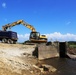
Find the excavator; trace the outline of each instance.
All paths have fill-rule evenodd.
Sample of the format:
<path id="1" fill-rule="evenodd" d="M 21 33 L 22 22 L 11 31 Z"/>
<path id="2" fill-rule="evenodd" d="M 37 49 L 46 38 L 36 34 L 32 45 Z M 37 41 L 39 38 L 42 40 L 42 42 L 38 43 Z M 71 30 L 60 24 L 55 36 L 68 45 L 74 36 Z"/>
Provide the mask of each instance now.
<path id="1" fill-rule="evenodd" d="M 36 29 L 31 25 L 27 23 L 23 20 L 18 20 L 18 21 L 4 25 L 3 27 L 2 25 L 2 30 L 4 31 L 8 31 L 6 30 L 10 29 L 15 26 L 18 25 L 22 24 L 23 25 L 31 30 L 30 36 L 29 37 L 29 41 L 33 43 L 47 43 L 47 39 L 46 35 L 40 35 L 40 33 L 36 31 Z"/>

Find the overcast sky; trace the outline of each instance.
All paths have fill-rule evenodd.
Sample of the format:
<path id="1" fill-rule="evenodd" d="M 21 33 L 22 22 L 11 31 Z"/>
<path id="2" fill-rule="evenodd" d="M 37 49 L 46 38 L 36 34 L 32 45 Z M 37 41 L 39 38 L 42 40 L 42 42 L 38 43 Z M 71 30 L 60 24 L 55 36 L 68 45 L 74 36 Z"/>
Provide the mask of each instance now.
<path id="1" fill-rule="evenodd" d="M 32 25 L 36 28 L 36 30 L 42 34 L 46 34 L 49 40 L 52 39 L 52 40 L 67 41 L 76 41 L 76 0 L 0 0 L 0 27 L 2 31 L 2 26 L 6 24 L 11 23 L 18 20 L 22 19 L 26 22 Z M 27 28 L 21 25 L 17 26 L 16 26 L 11 29 L 13 31 L 17 32 L 18 34 L 19 39 L 18 41 L 22 42 L 28 39 L 29 39 L 29 33 L 32 31 Z"/>

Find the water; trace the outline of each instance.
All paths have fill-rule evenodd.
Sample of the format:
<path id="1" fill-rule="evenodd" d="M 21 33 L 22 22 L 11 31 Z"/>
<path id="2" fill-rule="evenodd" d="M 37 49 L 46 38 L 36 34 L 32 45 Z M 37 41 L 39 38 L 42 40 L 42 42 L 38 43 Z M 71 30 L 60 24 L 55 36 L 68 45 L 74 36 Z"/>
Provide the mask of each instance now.
<path id="1" fill-rule="evenodd" d="M 53 59 L 49 59 L 45 60 L 39 62 L 41 63 L 51 65 L 57 69 L 57 71 L 53 73 L 47 75 L 76 75 L 76 60 L 74 60 L 66 58 L 51 58 Z"/>

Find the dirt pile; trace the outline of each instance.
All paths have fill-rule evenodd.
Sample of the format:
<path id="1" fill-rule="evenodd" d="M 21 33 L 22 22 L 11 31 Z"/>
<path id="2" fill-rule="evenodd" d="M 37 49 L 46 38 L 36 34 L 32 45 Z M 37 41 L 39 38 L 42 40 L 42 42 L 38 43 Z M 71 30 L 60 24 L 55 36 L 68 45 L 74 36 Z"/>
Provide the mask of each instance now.
<path id="1" fill-rule="evenodd" d="M 67 50 L 70 54 L 76 55 L 76 48 L 74 48 L 68 47 Z"/>

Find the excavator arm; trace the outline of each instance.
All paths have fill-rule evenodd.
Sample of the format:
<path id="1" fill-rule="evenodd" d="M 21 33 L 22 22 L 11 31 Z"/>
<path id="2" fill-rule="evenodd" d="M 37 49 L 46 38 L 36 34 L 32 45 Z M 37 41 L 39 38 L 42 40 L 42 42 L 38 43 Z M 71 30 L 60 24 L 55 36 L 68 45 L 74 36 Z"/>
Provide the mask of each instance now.
<path id="1" fill-rule="evenodd" d="M 35 28 L 31 25 L 27 23 L 22 20 L 17 20 L 19 21 L 14 22 L 10 24 L 11 23 L 4 25 L 6 26 L 2 26 L 3 31 L 7 31 L 7 29 L 9 29 L 13 27 L 14 26 L 21 24 L 25 26 L 31 30 L 32 32 L 36 32 Z"/>

